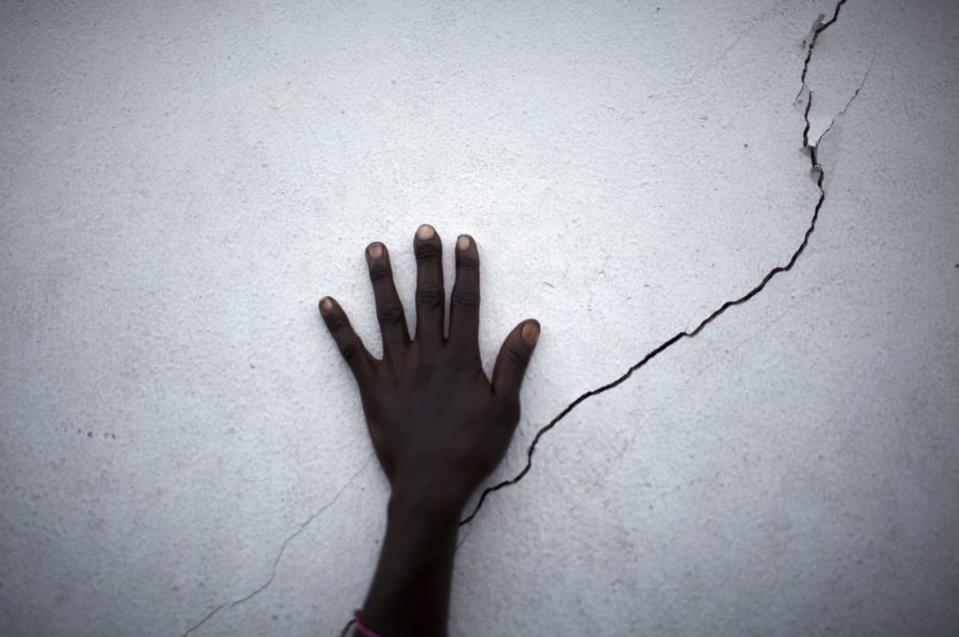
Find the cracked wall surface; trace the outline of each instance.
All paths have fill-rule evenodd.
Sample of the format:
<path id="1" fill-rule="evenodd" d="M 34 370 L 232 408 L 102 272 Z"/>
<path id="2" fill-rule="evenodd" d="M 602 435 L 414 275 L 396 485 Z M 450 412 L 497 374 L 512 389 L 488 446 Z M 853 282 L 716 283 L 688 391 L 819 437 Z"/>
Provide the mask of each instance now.
<path id="1" fill-rule="evenodd" d="M 418 222 L 431 221 L 447 240 L 466 230 L 478 239 L 484 263 L 481 348 L 489 365 L 503 335 L 521 316 L 536 316 L 545 329 L 523 392 L 524 413 L 513 447 L 488 487 L 515 479 L 536 452 L 522 480 L 491 493 L 461 531 L 452 607 L 451 634 L 817 634 L 946 635 L 959 625 L 959 391 L 959 128 L 959 10 L 950 2 L 750 2 L 702 3 L 279 3 L 248 5 L 173 3 L 0 4 L 0 635 L 335 635 L 363 597 L 382 532 L 386 486 L 370 453 L 353 384 L 316 317 L 316 299 L 335 293 L 374 352 L 379 350 L 361 250 L 373 238 L 390 244 L 402 298 L 412 306 L 412 234 Z M 535 440 L 577 397 L 613 382 L 640 362 L 628 379 L 581 402 Z"/>

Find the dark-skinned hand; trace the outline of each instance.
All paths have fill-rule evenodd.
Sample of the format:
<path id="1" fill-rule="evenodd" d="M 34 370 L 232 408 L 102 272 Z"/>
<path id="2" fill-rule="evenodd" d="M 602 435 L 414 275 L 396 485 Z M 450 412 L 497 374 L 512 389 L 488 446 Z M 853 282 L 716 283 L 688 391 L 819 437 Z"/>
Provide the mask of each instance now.
<path id="1" fill-rule="evenodd" d="M 389 252 L 383 243 L 371 243 L 365 251 L 383 342 L 383 360 L 373 359 L 353 329 L 338 302 L 326 296 L 319 307 L 330 331 L 357 380 L 370 436 L 376 453 L 394 491 L 427 489 L 443 500 L 462 503 L 499 462 L 507 448 L 520 415 L 519 389 L 540 330 L 536 320 L 523 321 L 506 337 L 494 367 L 492 383 L 483 370 L 478 343 L 480 290 L 479 255 L 475 240 L 464 234 L 456 241 L 456 277 L 450 304 L 449 337 L 444 335 L 445 298 L 440 237 L 430 225 L 422 225 L 413 239 L 417 266 L 415 339 L 410 340 L 404 313 L 393 280 Z"/>
<path id="2" fill-rule="evenodd" d="M 387 531 L 376 573 L 361 614 L 364 624 L 389 637 L 404 635 L 444 635 L 457 520 L 468 497 L 503 458 L 520 416 L 520 386 L 540 332 L 539 322 L 529 319 L 520 322 L 503 341 L 490 381 L 483 369 L 478 342 L 480 290 L 479 255 L 476 243 L 469 235 L 460 235 L 455 246 L 456 277 L 451 297 L 448 335 L 444 334 L 445 299 L 441 239 L 431 225 L 421 225 L 416 233 L 413 246 L 417 264 L 415 338 L 410 338 L 403 309 L 394 284 L 388 250 L 380 241 L 367 246 L 366 256 L 383 343 L 383 360 L 374 359 L 352 328 L 342 307 L 329 296 L 320 301 L 320 313 L 357 381 L 372 445 L 391 486 Z"/>

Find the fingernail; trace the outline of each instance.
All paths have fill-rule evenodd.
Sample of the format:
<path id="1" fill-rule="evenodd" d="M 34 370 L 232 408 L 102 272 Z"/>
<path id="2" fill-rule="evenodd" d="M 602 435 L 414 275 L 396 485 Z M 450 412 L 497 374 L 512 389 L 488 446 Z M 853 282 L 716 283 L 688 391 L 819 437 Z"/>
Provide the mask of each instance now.
<path id="1" fill-rule="evenodd" d="M 333 309 L 333 305 L 332 300 L 328 297 L 323 297 L 321 300 L 319 305 L 321 313 L 328 314 Z"/>
<path id="2" fill-rule="evenodd" d="M 368 255 L 372 258 L 379 258 L 383 253 L 383 245 L 377 242 L 371 244 L 368 248 Z"/>
<path id="3" fill-rule="evenodd" d="M 431 225 L 427 224 L 421 224 L 416 233 L 417 238 L 421 240 L 427 240 L 432 239 L 435 234 L 435 230 Z"/>
<path id="4" fill-rule="evenodd" d="M 521 336 L 528 346 L 534 346 L 537 342 L 540 331 L 539 325 L 534 321 L 529 321 L 521 328 Z"/>
<path id="5" fill-rule="evenodd" d="M 460 250 L 465 250 L 469 248 L 471 243 L 470 237 L 466 235 L 460 235 L 457 240 L 457 248 Z"/>

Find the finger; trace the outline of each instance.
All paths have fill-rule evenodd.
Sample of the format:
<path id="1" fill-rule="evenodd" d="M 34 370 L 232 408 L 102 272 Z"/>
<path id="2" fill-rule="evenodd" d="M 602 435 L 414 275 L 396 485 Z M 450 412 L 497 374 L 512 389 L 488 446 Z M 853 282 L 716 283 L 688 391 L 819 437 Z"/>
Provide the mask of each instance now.
<path id="1" fill-rule="evenodd" d="M 346 314 L 335 300 L 330 297 L 324 297 L 319 304 L 319 310 L 330 333 L 337 345 L 342 355 L 359 383 L 365 383 L 372 371 L 373 359 L 358 336 L 353 329 Z"/>
<path id="2" fill-rule="evenodd" d="M 370 277 L 373 289 L 377 315 L 383 340 L 384 358 L 395 356 L 409 344 L 408 331 L 404 311 L 394 284 L 389 255 L 385 245 L 375 241 L 367 247 L 366 254 Z"/>
<path id="3" fill-rule="evenodd" d="M 417 261 L 416 316 L 416 333 L 415 340 L 423 346 L 434 349 L 443 343 L 443 331 L 445 296 L 442 265 L 442 242 L 432 226 L 425 224 L 418 228 L 414 241 L 414 253 Z"/>
<path id="4" fill-rule="evenodd" d="M 537 320 L 529 319 L 518 324 L 505 339 L 495 362 L 492 380 L 492 388 L 494 393 L 509 398 L 518 398 L 520 388 L 528 365 L 540 333 L 540 326 Z"/>
<path id="5" fill-rule="evenodd" d="M 468 235 L 459 235 L 456 245 L 456 276 L 450 304 L 449 342 L 458 349 L 478 349 L 478 331 L 480 298 L 479 275 L 479 255 L 475 241 Z"/>

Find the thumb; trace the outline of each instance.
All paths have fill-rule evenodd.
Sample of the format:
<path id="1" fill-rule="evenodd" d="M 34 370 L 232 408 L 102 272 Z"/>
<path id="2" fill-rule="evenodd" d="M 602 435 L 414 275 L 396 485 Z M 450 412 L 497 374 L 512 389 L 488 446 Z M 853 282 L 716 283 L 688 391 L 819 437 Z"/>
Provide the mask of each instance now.
<path id="1" fill-rule="evenodd" d="M 509 397 L 518 395 L 524 377 L 525 371 L 530 360 L 540 333 L 540 324 L 534 319 L 528 319 L 517 325 L 504 340 L 494 366 L 492 381 L 492 387 L 493 393 Z"/>

